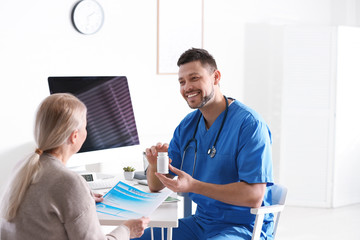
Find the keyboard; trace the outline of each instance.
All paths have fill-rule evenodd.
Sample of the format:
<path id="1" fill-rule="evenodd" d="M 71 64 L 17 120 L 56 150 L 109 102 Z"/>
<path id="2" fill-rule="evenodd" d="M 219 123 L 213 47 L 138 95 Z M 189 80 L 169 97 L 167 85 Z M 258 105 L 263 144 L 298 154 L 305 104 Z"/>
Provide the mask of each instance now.
<path id="1" fill-rule="evenodd" d="M 119 180 L 116 178 L 108 178 L 106 179 L 101 179 L 89 182 L 87 182 L 89 186 L 92 190 L 103 189 L 111 188 L 115 186 L 115 184 L 117 184 Z"/>

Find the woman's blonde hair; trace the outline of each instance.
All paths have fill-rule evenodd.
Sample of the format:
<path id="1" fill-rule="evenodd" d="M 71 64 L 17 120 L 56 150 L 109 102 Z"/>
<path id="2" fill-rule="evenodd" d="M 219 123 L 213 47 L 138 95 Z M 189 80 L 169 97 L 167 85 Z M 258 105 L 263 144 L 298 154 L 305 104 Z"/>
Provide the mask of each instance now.
<path id="1" fill-rule="evenodd" d="M 40 168 L 40 164 L 39 159 L 42 152 L 48 152 L 59 147 L 65 143 L 73 132 L 83 126 L 87 111 L 85 105 L 73 95 L 64 93 L 50 95 L 39 106 L 36 116 L 34 131 L 35 139 L 38 147 L 34 153 L 20 166 L 9 185 L 1 203 L 1 214 L 6 220 L 10 221 L 14 219 L 28 189 L 31 184 L 35 182 Z"/>

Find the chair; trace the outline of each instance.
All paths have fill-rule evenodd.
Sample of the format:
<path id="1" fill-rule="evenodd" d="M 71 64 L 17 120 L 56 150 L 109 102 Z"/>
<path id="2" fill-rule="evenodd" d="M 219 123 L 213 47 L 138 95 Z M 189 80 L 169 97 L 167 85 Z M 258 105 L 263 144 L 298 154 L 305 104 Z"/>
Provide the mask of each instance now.
<path id="1" fill-rule="evenodd" d="M 284 206 L 287 193 L 287 188 L 281 185 L 276 184 L 272 186 L 271 185 L 272 201 L 272 205 L 270 206 L 265 206 L 257 208 L 251 208 L 251 214 L 257 215 L 256 216 L 252 237 L 252 240 L 259 240 L 264 218 L 264 215 L 270 213 L 276 214 L 276 216 L 274 220 L 274 227 L 273 236 L 275 240 L 275 236 L 280 216 Z"/>
<path id="2" fill-rule="evenodd" d="M 287 188 L 283 186 L 278 184 L 274 184 L 271 188 L 272 198 L 272 206 L 265 206 L 258 208 L 251 208 L 250 212 L 256 216 L 254 227 L 252 235 L 252 240 L 259 240 L 265 214 L 270 213 L 276 214 L 274 221 L 274 227 L 273 236 L 275 240 L 275 236 L 280 216 L 284 206 L 287 193 Z M 187 193 L 178 194 L 184 197 L 184 217 L 190 216 L 192 213 L 192 202 L 190 198 Z"/>

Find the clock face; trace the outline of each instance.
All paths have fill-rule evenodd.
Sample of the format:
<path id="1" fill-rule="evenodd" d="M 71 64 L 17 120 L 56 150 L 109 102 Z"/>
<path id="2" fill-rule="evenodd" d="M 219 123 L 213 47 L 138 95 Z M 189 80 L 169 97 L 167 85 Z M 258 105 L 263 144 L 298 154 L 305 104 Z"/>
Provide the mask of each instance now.
<path id="1" fill-rule="evenodd" d="M 104 13 L 102 8 L 100 4 L 94 0 L 83 0 L 79 2 L 75 5 L 75 6 L 72 13 L 72 20 L 75 28 L 81 33 L 89 35 L 89 34 L 93 34 L 100 30 L 103 24 L 104 18 Z"/>

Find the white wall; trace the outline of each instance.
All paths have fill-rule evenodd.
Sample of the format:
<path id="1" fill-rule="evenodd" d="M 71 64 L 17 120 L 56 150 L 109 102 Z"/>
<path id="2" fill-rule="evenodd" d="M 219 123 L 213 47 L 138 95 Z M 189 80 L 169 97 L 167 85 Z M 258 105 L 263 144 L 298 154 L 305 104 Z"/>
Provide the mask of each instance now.
<path id="1" fill-rule="evenodd" d="M 120 171 L 121 167 L 128 162 L 136 161 L 135 165 L 140 168 L 142 164 L 142 148 L 158 141 L 169 141 L 177 122 L 189 111 L 186 106 L 177 95 L 178 87 L 176 76 L 156 76 L 156 2 L 143 0 L 137 1 L 126 1 L 104 0 L 100 1 L 105 11 L 105 22 L 102 29 L 97 34 L 88 36 L 82 35 L 74 30 L 70 18 L 71 10 L 76 1 L 51 1 L 39 0 L 34 2 L 22 1 L 0 1 L 0 30 L 1 34 L 0 43 L 0 54 L 1 91 L 0 95 L 1 109 L 1 126 L 0 155 L 1 167 L 0 182 L 4 181 L 20 153 L 27 154 L 29 147 L 23 148 L 32 142 L 33 117 L 37 107 L 41 100 L 48 95 L 47 77 L 61 75 L 124 75 L 128 78 L 139 135 L 142 146 L 128 149 L 118 149 L 108 154 L 99 156 L 95 154 L 86 155 L 85 159 L 94 156 L 95 160 L 115 160 L 111 170 Z M 171 108 L 176 105 L 176 111 L 170 111 L 166 120 L 157 118 L 160 112 Z"/>
<path id="2" fill-rule="evenodd" d="M 36 108 L 42 99 L 48 95 L 47 76 L 54 75 L 124 75 L 128 77 L 141 145 L 127 149 L 118 149 L 102 154 L 82 155 L 86 158 L 105 158 L 105 170 L 120 171 L 122 166 L 132 162 L 137 168 L 142 166 L 141 150 L 158 141 L 169 141 L 174 128 L 185 114 L 190 111 L 178 92 L 177 75 L 156 75 L 156 67 L 157 5 L 156 1 L 142 0 L 125 1 L 117 0 L 98 0 L 105 10 L 105 22 L 103 28 L 95 35 L 87 36 L 77 33 L 72 26 L 70 18 L 71 8 L 77 2 L 73 0 L 53 1 L 46 0 L 24 1 L 1 0 L 0 5 L 0 107 L 0 135 L 0 186 L 8 178 L 10 170 L 18 158 L 25 155 L 34 148 L 32 135 L 33 119 Z M 244 98 L 245 87 L 244 41 L 245 24 L 254 22 L 283 23 L 296 23 L 328 25 L 344 22 L 350 24 L 357 24 L 358 20 L 355 9 L 346 6 L 358 6 L 355 0 L 324 0 L 314 1 L 291 0 L 261 1 L 233 0 L 205 0 L 204 45 L 214 56 L 222 73 L 222 89 L 225 94 L 247 102 Z M 167 113 L 167 119 L 157 117 L 164 109 Z M 260 99 L 259 112 L 266 115 L 262 108 Z M 276 140 L 279 132 L 276 128 L 273 134 Z M 349 12 L 355 17 L 347 18 Z M 249 104 L 257 110 L 257 105 Z M 275 160 L 277 170 L 279 162 Z M 338 7 L 346 5 L 343 9 Z"/>

